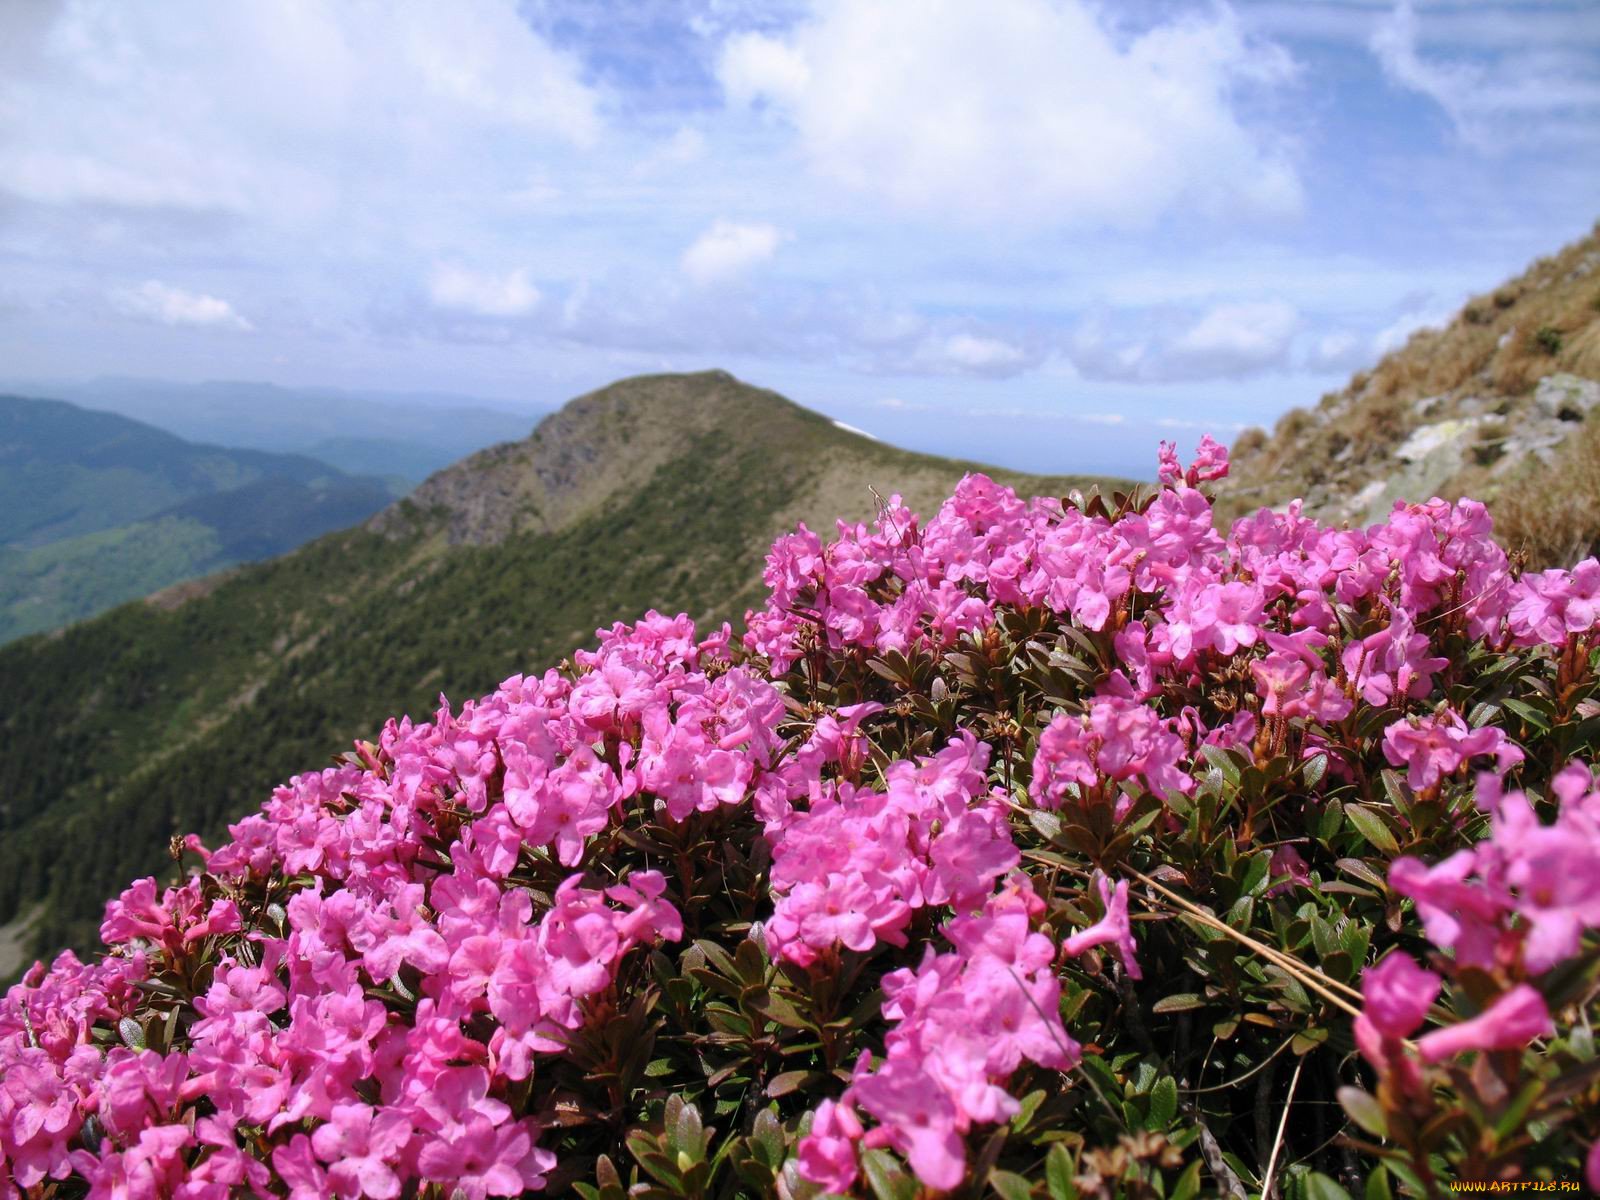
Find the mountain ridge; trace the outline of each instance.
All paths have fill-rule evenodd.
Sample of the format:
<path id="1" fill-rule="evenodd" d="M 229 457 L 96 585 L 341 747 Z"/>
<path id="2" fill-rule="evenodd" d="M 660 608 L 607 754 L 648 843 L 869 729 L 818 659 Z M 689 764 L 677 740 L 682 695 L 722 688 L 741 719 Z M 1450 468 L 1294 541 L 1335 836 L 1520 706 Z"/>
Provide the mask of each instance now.
<path id="1" fill-rule="evenodd" d="M 544 405 L 498 407 L 482 399 L 438 393 L 364 392 L 322 387 L 303 388 L 248 381 L 175 382 L 127 377 L 103 377 L 85 382 L 37 389 L 95 411 L 115 412 L 194 441 L 312 456 L 353 474 L 400 475 L 410 484 L 488 444 L 525 437 L 534 422 L 550 410 Z"/>
<path id="2" fill-rule="evenodd" d="M 146 423 L 52 399 L 0 396 L 0 641 L 54 628 L 179 581 L 240 562 L 276 555 L 328 530 L 346 526 L 385 506 L 395 494 L 385 481 L 349 474 L 312 457 L 191 442 Z"/>
<path id="3" fill-rule="evenodd" d="M 639 377 L 587 394 L 525 441 L 480 452 L 359 527 L 326 536 L 282 557 L 179 589 L 187 595 L 128 605 L 59 634 L 0 647 L 0 688 L 30 701 L 0 716 L 0 735 L 13 750 L 0 761 L 0 923 L 33 913 L 28 945 L 35 951 L 91 941 L 102 899 L 133 876 L 161 869 L 167 837 L 190 828 L 212 830 L 253 807 L 285 776 L 373 734 L 390 713 L 430 711 L 438 694 L 476 696 L 518 669 L 541 669 L 576 645 L 592 643 L 595 627 L 655 608 L 713 621 L 736 618 L 761 595 L 760 571 L 767 545 L 797 519 L 869 518 L 877 505 L 869 486 L 929 513 L 973 465 L 906 452 L 839 429 L 827 418 L 720 373 Z M 1040 493 L 1121 481 L 1033 476 L 996 469 L 997 480 Z M 536 518 L 520 506 L 515 522 L 482 524 L 502 496 L 543 499 Z"/>

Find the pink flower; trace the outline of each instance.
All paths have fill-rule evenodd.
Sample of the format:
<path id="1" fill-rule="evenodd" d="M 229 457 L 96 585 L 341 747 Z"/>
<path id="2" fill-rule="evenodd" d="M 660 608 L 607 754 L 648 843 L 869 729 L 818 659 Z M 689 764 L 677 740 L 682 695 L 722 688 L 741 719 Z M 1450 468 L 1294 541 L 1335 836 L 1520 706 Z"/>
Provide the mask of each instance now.
<path id="1" fill-rule="evenodd" d="M 400 1152 L 411 1138 L 411 1124 L 403 1114 L 386 1110 L 376 1110 L 363 1103 L 337 1104 L 333 1109 L 330 1122 L 317 1128 L 312 1135 L 312 1146 L 318 1159 L 328 1164 L 327 1176 L 334 1193 L 344 1200 L 365 1196 L 377 1200 L 391 1200 L 400 1193 L 400 1181 L 394 1169 Z"/>
<path id="2" fill-rule="evenodd" d="M 274 1148 L 271 1157 L 272 1164 L 279 1177 L 289 1188 L 288 1200 L 322 1200 L 330 1194 L 326 1172 L 314 1156 L 311 1138 L 304 1134 L 295 1134 L 288 1143 Z"/>
<path id="3" fill-rule="evenodd" d="M 488 1196 L 515 1196 L 544 1186 L 544 1175 L 555 1166 L 555 1155 L 534 1146 L 529 1127 L 522 1122 L 495 1127 L 487 1118 L 474 1112 L 448 1136 L 428 1140 L 418 1155 L 418 1167 L 424 1178 L 444 1185 L 447 1194 L 458 1191 L 468 1200 L 483 1200 Z"/>
<path id="4" fill-rule="evenodd" d="M 1136 956 L 1137 942 L 1132 936 L 1128 913 L 1129 884 L 1127 880 L 1118 881 L 1113 891 L 1105 875 L 1097 871 L 1094 878 L 1105 912 L 1101 920 L 1066 939 L 1062 945 L 1063 953 L 1074 957 L 1093 947 L 1104 945 L 1111 946 L 1130 978 L 1137 980 L 1142 977 Z"/>
<path id="5" fill-rule="evenodd" d="M 1472 731 L 1454 710 L 1446 709 L 1441 713 L 1420 719 L 1396 721 L 1386 728 L 1383 742 L 1385 755 L 1391 765 L 1408 767 L 1408 784 L 1418 792 L 1433 788 L 1445 777 L 1455 774 L 1471 757 L 1494 754 L 1497 770 L 1502 773 L 1523 760 L 1522 751 L 1507 740 L 1501 730 L 1487 726 Z"/>
<path id="6" fill-rule="evenodd" d="M 1553 1025 L 1543 997 L 1528 984 L 1518 984 L 1497 999 L 1478 1016 L 1451 1026 L 1431 1031 L 1418 1040 L 1418 1048 L 1425 1061 L 1436 1062 L 1472 1050 L 1524 1049 L 1534 1039 L 1551 1036 Z"/>
<path id="7" fill-rule="evenodd" d="M 816 1109 L 809 1132 L 799 1143 L 797 1155 L 800 1175 L 830 1192 L 849 1193 L 859 1173 L 856 1144 L 863 1136 L 862 1126 L 848 1104 L 829 1099 L 821 1102 Z"/>
<path id="8" fill-rule="evenodd" d="M 867 1146 L 886 1144 L 903 1154 L 918 1178 L 929 1187 L 948 1190 L 958 1185 L 965 1176 L 965 1147 L 958 1131 L 956 1108 L 942 1089 L 919 1068 L 892 1059 L 870 1074 L 858 1075 L 846 1094 L 880 1125 L 866 1136 Z"/>
<path id="9" fill-rule="evenodd" d="M 1362 990 L 1365 1001 L 1363 1015 L 1383 1037 L 1406 1038 L 1421 1025 L 1443 986 L 1439 975 L 1420 967 L 1408 955 L 1397 951 L 1389 954 L 1377 965 L 1363 973 Z"/>

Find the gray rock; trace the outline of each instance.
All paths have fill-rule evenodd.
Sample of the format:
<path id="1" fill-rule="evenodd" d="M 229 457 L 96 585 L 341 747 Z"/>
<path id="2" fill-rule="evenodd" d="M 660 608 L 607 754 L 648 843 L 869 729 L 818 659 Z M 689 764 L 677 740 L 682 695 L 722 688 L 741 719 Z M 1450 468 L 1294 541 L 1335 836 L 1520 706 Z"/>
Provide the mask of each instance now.
<path id="1" fill-rule="evenodd" d="M 1395 452 L 1399 468 L 1387 477 L 1371 481 L 1349 501 L 1348 510 L 1351 517 L 1369 523 L 1383 520 L 1397 500 L 1416 502 L 1428 500 L 1465 467 L 1470 448 L 1477 439 L 1479 427 L 1491 419 L 1483 416 L 1450 419 L 1422 426 L 1413 431 Z"/>
<path id="2" fill-rule="evenodd" d="M 1534 410 L 1547 418 L 1560 418 L 1563 413 L 1576 414 L 1581 418 L 1600 402 L 1600 383 L 1564 372 L 1545 377 L 1538 382 L 1534 397 Z"/>

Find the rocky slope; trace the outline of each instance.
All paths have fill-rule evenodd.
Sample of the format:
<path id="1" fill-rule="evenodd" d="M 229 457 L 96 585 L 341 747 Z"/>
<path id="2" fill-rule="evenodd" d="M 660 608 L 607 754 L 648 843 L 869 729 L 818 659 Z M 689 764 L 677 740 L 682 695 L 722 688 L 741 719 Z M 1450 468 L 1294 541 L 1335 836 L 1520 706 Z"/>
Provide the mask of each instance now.
<path id="1" fill-rule="evenodd" d="M 893 491 L 928 513 L 973 465 L 901 451 L 842 430 L 826 418 L 719 372 L 631 379 L 574 401 L 522 442 L 492 448 L 442 472 L 364 526 L 334 534 L 277 559 L 115 610 L 50 638 L 28 638 L 0 649 L 0 694 L 26 698 L 0 714 L 0 923 L 30 915 L 29 944 L 36 951 L 91 940 L 103 900 L 129 879 L 160 867 L 171 835 L 190 829 L 212 830 L 256 806 L 282 778 L 374 734 L 390 713 L 428 714 L 442 691 L 456 698 L 484 693 L 518 666 L 533 669 L 592 639 L 597 624 L 654 607 L 706 619 L 735 618 L 761 595 L 760 572 L 770 539 L 800 518 L 818 526 L 841 514 L 864 520 Z M 1058 493 L 1096 480 L 994 473 L 1021 491 Z"/>
<path id="2" fill-rule="evenodd" d="M 1362 524 L 1378 521 L 1398 500 L 1472 495 L 1490 502 L 1505 535 L 1537 558 L 1558 558 L 1591 544 L 1600 531 L 1600 505 L 1586 505 L 1560 529 L 1536 502 L 1552 470 L 1570 474 L 1589 453 L 1588 415 L 1600 402 L 1600 230 L 1531 266 L 1523 275 L 1467 303 L 1446 328 L 1421 330 L 1371 370 L 1358 373 L 1342 391 L 1325 395 L 1316 407 L 1289 411 L 1271 431 L 1247 430 L 1234 446 L 1234 472 L 1223 495 L 1233 512 L 1300 499 L 1324 518 Z"/>

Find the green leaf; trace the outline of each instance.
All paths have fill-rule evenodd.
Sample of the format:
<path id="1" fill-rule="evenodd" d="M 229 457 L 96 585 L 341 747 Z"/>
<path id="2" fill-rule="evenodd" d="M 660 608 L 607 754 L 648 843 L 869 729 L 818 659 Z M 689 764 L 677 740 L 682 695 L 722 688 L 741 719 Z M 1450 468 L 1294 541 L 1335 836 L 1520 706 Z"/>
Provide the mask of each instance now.
<path id="1" fill-rule="evenodd" d="M 1342 826 L 1343 818 L 1343 806 L 1339 800 L 1331 800 L 1324 809 L 1318 822 L 1317 835 L 1319 840 L 1324 843 L 1330 842 Z"/>
<path id="2" fill-rule="evenodd" d="M 1550 723 L 1546 715 L 1531 705 L 1519 700 L 1508 698 L 1502 701 L 1503 707 L 1518 715 L 1534 730 L 1541 733 L 1549 731 Z"/>
<path id="3" fill-rule="evenodd" d="M 1148 1130 L 1157 1132 L 1169 1130 L 1177 1112 L 1178 1095 L 1176 1081 L 1170 1076 L 1165 1076 L 1158 1080 L 1151 1090 L 1149 1112 L 1145 1123 Z"/>
<path id="4" fill-rule="evenodd" d="M 1352 1200 L 1348 1192 L 1334 1180 L 1317 1172 L 1312 1172 L 1307 1177 L 1304 1184 L 1304 1194 L 1307 1200 Z"/>
<path id="5" fill-rule="evenodd" d="M 1393 1194 L 1389 1179 L 1389 1174 L 1383 1165 L 1378 1165 L 1367 1178 L 1364 1188 L 1364 1200 L 1393 1200 Z"/>
<path id="6" fill-rule="evenodd" d="M 1019 1175 L 996 1168 L 990 1171 L 988 1179 L 991 1186 L 1005 1200 L 1031 1200 L 1032 1188 L 1026 1179 Z"/>
<path id="7" fill-rule="evenodd" d="M 1055 814 L 1035 808 L 1029 808 L 1027 813 L 1029 821 L 1045 840 L 1053 840 L 1059 835 L 1061 828 L 1061 821 Z"/>
<path id="8" fill-rule="evenodd" d="M 1546 1090 L 1546 1086 L 1543 1080 L 1533 1079 L 1525 1085 L 1495 1124 L 1494 1131 L 1496 1138 L 1503 1141 L 1519 1130 L 1523 1123 L 1528 1111 Z"/>
<path id="9" fill-rule="evenodd" d="M 1168 1200 L 1193 1200 L 1200 1195 L 1201 1177 L 1201 1160 L 1194 1160 L 1177 1180 Z"/>
<path id="10" fill-rule="evenodd" d="M 1051 1200 L 1078 1200 L 1079 1193 L 1075 1183 L 1076 1170 L 1071 1155 L 1063 1145 L 1057 1143 L 1052 1145 L 1046 1156 L 1046 1181 Z"/>
<path id="11" fill-rule="evenodd" d="M 1337 1097 L 1340 1105 L 1355 1123 L 1368 1133 L 1380 1138 L 1388 1137 L 1387 1119 L 1382 1107 L 1376 1098 L 1362 1089 L 1350 1086 L 1338 1088 Z"/>
<path id="12" fill-rule="evenodd" d="M 1241 887 L 1242 893 L 1250 895 L 1258 895 L 1264 891 L 1269 880 L 1271 854 L 1267 852 L 1261 852 L 1249 858 Z"/>
<path id="13" fill-rule="evenodd" d="M 1204 1007 L 1206 1002 L 1202 996 L 1194 993 L 1181 993 L 1165 997 L 1155 1003 L 1152 1007 L 1152 1012 L 1159 1013 L 1178 1012 L 1187 1011 Z"/>
<path id="14" fill-rule="evenodd" d="M 893 1155 L 883 1150 L 867 1150 L 862 1156 L 863 1171 L 875 1197 L 879 1200 L 915 1200 L 919 1189 L 915 1179 L 907 1175 Z"/>
<path id="15" fill-rule="evenodd" d="M 146 1048 L 146 1040 L 144 1031 L 140 1024 L 133 1017 L 124 1017 L 118 1023 L 118 1032 L 125 1045 L 132 1050 L 141 1051 Z"/>
<path id="16" fill-rule="evenodd" d="M 1372 866 L 1363 860 L 1355 858 L 1342 858 L 1336 861 L 1336 865 L 1341 871 L 1354 876 L 1377 888 L 1382 892 L 1387 892 L 1388 888 L 1386 881 Z"/>
<path id="17" fill-rule="evenodd" d="M 825 1074 L 808 1070 L 794 1070 L 781 1073 L 773 1078 L 767 1086 L 767 1095 L 776 1098 L 797 1090 L 812 1081 L 820 1081 L 828 1078 Z"/>
<path id="18" fill-rule="evenodd" d="M 1373 847 L 1390 856 L 1397 855 L 1399 851 L 1399 845 L 1389 828 L 1377 813 L 1363 805 L 1354 803 L 1345 806 L 1345 813 L 1350 822 Z"/>
<path id="19" fill-rule="evenodd" d="M 1241 772 L 1236 760 L 1225 749 L 1206 743 L 1201 748 L 1202 753 L 1211 764 L 1221 772 L 1232 788 L 1237 789 L 1241 779 Z"/>
<path id="20" fill-rule="evenodd" d="M 1325 775 L 1329 764 L 1329 756 L 1323 752 L 1304 761 L 1302 768 L 1304 786 L 1308 789 L 1314 789 L 1321 781 Z"/>

